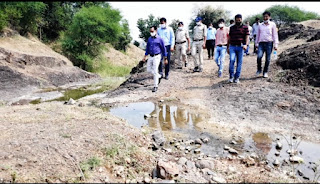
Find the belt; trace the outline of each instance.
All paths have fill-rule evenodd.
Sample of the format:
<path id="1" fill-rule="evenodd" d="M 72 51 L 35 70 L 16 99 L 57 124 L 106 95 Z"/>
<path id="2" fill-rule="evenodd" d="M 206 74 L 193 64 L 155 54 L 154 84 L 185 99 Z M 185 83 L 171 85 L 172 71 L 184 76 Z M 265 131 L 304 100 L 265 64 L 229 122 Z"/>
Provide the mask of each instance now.
<path id="1" fill-rule="evenodd" d="M 192 40 L 195 41 L 202 41 L 204 39 L 199 39 L 201 40 Z"/>
<path id="2" fill-rule="evenodd" d="M 152 57 L 159 55 L 160 53 L 156 54 L 150 54 L 151 58 Z"/>
<path id="3" fill-rule="evenodd" d="M 185 41 L 181 42 L 176 42 L 176 44 L 181 44 L 187 42 Z"/>
<path id="4" fill-rule="evenodd" d="M 226 44 L 224 45 L 217 45 L 218 47 L 227 46 Z"/>
<path id="5" fill-rule="evenodd" d="M 243 45 L 239 45 L 229 44 L 232 46 L 241 46 Z"/>

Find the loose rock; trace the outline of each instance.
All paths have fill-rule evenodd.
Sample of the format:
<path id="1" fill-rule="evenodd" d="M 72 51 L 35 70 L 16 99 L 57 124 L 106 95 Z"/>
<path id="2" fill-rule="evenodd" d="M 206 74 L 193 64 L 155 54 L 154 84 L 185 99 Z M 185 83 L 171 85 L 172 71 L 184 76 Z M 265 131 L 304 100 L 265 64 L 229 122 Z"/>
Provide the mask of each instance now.
<path id="1" fill-rule="evenodd" d="M 224 148 L 224 150 L 229 150 L 231 148 L 229 146 L 225 145 Z"/>
<path id="2" fill-rule="evenodd" d="M 145 119 L 146 118 L 150 118 L 152 116 L 149 114 L 144 114 Z"/>
<path id="3" fill-rule="evenodd" d="M 156 131 L 152 134 L 152 138 L 154 142 L 158 145 L 163 146 L 166 140 L 164 136 L 161 131 Z"/>
<path id="4" fill-rule="evenodd" d="M 238 154 L 238 151 L 232 148 L 231 147 L 228 151 L 230 152 L 228 153 L 234 154 Z"/>
<path id="5" fill-rule="evenodd" d="M 289 158 L 289 161 L 296 163 L 303 163 L 304 161 L 304 159 L 300 157 L 296 156 L 293 156 Z"/>
<path id="6" fill-rule="evenodd" d="M 68 102 L 65 104 L 69 105 L 73 105 L 77 102 L 73 99 L 71 97 Z"/>
<path id="7" fill-rule="evenodd" d="M 196 167 L 202 169 L 206 168 L 210 169 L 214 169 L 214 165 L 213 161 L 207 160 L 198 160 L 195 164 Z"/>
<path id="8" fill-rule="evenodd" d="M 195 144 L 200 144 L 200 146 L 203 142 L 202 143 L 201 139 L 197 139 L 193 142 L 195 142 Z"/>
<path id="9" fill-rule="evenodd" d="M 276 144 L 276 149 L 281 150 L 283 146 L 281 142 L 277 141 Z"/>
<path id="10" fill-rule="evenodd" d="M 211 179 L 215 182 L 220 183 L 226 183 L 226 180 L 224 178 L 218 177 L 214 177 Z"/>
<path id="11" fill-rule="evenodd" d="M 168 162 L 162 161 L 164 160 L 159 160 L 157 164 L 157 175 L 162 179 L 172 179 L 173 177 L 177 177 L 179 174 L 179 170 L 176 164 L 170 161 Z"/>
<path id="12" fill-rule="evenodd" d="M 182 157 L 178 160 L 178 164 L 181 165 L 185 165 L 187 161 L 188 160 L 184 157 Z"/>
<path id="13" fill-rule="evenodd" d="M 280 162 L 277 158 L 273 163 L 274 166 L 279 166 L 280 164 Z"/>
<path id="14" fill-rule="evenodd" d="M 198 154 L 202 151 L 200 149 L 196 149 L 195 148 L 194 153 Z"/>

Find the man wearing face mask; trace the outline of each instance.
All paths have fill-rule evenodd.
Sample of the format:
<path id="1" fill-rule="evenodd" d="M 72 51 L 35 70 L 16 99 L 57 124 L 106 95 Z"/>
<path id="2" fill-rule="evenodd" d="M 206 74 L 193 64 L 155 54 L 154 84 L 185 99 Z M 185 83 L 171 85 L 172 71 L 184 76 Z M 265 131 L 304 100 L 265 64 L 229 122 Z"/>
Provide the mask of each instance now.
<path id="1" fill-rule="evenodd" d="M 178 28 L 175 34 L 175 39 L 176 37 L 175 44 L 175 48 L 177 52 L 177 57 L 179 61 L 179 65 L 178 69 L 182 69 L 182 64 L 181 57 L 184 63 L 185 67 L 187 67 L 186 54 L 190 49 L 190 41 L 189 34 L 188 30 L 185 30 L 183 26 L 183 22 L 179 22 L 178 24 Z"/>
<path id="2" fill-rule="evenodd" d="M 279 43 L 278 36 L 277 28 L 275 23 L 270 21 L 270 19 L 271 13 L 267 11 L 263 13 L 263 17 L 264 21 L 263 23 L 259 25 L 257 33 L 256 41 L 256 45 L 258 48 L 257 65 L 257 69 L 256 76 L 258 76 L 261 74 L 262 66 L 262 58 L 264 53 L 266 53 L 264 70 L 263 71 L 263 77 L 266 78 L 268 77 L 268 70 L 270 62 L 270 59 L 273 47 L 274 47 L 274 50 L 277 50 L 278 44 Z"/>
<path id="3" fill-rule="evenodd" d="M 243 56 L 243 51 L 247 49 L 247 45 L 249 44 L 249 31 L 247 26 L 242 23 L 242 15 L 238 13 L 235 17 L 235 25 L 234 25 L 230 27 L 227 51 L 229 53 L 230 57 L 229 74 L 230 74 L 229 83 L 236 82 L 234 83 L 239 83 L 239 80 L 241 72 Z M 237 62 L 236 71 L 234 74 L 234 64 L 237 59 Z"/>
<path id="4" fill-rule="evenodd" d="M 175 50 L 174 49 L 175 41 L 175 37 L 174 32 L 172 28 L 166 25 L 166 20 L 165 18 L 161 18 L 160 21 L 160 29 L 158 29 L 158 35 L 163 39 L 167 51 L 168 63 L 164 63 L 165 67 L 165 79 L 167 80 L 169 79 L 170 61 L 171 51 Z M 159 66 L 159 71 L 162 76 L 163 74 L 163 57 L 162 59 Z"/>
<path id="5" fill-rule="evenodd" d="M 202 72 L 203 70 L 202 66 L 203 60 L 203 50 L 205 47 L 207 32 L 207 26 L 203 24 L 202 23 L 202 19 L 201 17 L 197 17 L 195 21 L 196 21 L 196 25 L 193 30 L 193 38 L 192 49 L 191 54 L 194 59 L 195 64 L 194 62 L 195 67 L 193 71 L 196 72 Z M 198 53 L 197 55 L 197 51 L 198 49 Z"/>
<path id="6" fill-rule="evenodd" d="M 213 27 L 212 23 L 210 23 L 208 29 L 207 28 L 207 33 L 206 46 L 208 54 L 208 59 L 213 59 L 213 56 L 215 43 L 216 36 L 215 38 L 216 33 L 216 29 Z"/>
<path id="7" fill-rule="evenodd" d="M 151 55 L 147 62 L 147 71 L 153 74 L 154 80 L 154 87 L 152 91 L 152 92 L 156 92 L 158 88 L 158 84 L 160 83 L 162 77 L 158 72 L 158 68 L 162 55 L 164 58 L 166 64 L 167 62 L 167 54 L 163 39 L 159 38 L 161 37 L 157 35 L 157 28 L 156 26 L 152 26 L 151 28 L 150 26 L 150 35 L 151 35 L 148 39 L 145 55 L 143 59 L 143 62 L 145 62 L 147 55 Z"/>
<path id="8" fill-rule="evenodd" d="M 218 23 L 218 27 L 219 27 L 216 33 L 216 41 L 215 43 L 216 47 L 214 53 L 215 62 L 216 62 L 219 68 L 218 73 L 218 77 L 221 78 L 222 76 L 223 69 L 225 57 L 227 49 L 227 46 L 229 34 L 229 27 L 225 27 L 225 23 L 224 19 L 219 19 Z"/>

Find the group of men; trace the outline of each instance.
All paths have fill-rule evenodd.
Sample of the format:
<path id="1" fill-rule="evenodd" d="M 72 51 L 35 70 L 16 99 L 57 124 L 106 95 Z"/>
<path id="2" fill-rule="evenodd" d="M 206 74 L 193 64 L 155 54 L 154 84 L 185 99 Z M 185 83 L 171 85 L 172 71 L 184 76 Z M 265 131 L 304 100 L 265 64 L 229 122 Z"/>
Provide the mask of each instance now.
<path id="1" fill-rule="evenodd" d="M 256 77 L 262 73 L 262 58 L 265 52 L 266 56 L 263 72 L 263 77 L 267 79 L 272 50 L 277 50 L 278 44 L 278 35 L 276 26 L 274 22 L 270 21 L 271 13 L 267 11 L 263 13 L 263 21 L 261 24 L 258 17 L 252 28 L 247 21 L 245 25 L 242 22 L 242 14 L 237 14 L 233 22 L 230 22 L 230 26 L 226 28 L 224 19 L 218 19 L 218 29 L 215 29 L 211 23 L 207 26 L 202 23 L 202 18 L 198 16 L 195 20 L 197 25 L 193 28 L 193 38 L 192 47 L 190 43 L 189 31 L 184 28 L 183 22 L 179 22 L 177 31 L 175 33 L 171 27 L 167 26 L 165 17 L 160 19 L 160 29 L 155 26 L 150 27 L 150 36 L 147 43 L 145 55 L 142 61 L 146 61 L 147 56 L 150 55 L 147 64 L 147 71 L 153 74 L 154 80 L 154 87 L 152 91 L 156 92 L 160 83 L 162 78 L 169 79 L 170 61 L 171 51 L 176 50 L 176 56 L 179 61 L 179 65 L 178 69 L 182 69 L 182 64 L 186 67 L 188 63 L 186 58 L 187 52 L 191 50 L 191 55 L 194 60 L 194 72 L 203 72 L 203 49 L 207 48 L 208 54 L 208 59 L 214 59 L 218 67 L 218 78 L 222 77 L 223 70 L 226 53 L 230 54 L 229 75 L 229 82 L 239 83 L 241 73 L 243 57 L 245 54 L 249 56 L 249 47 L 250 39 L 254 39 L 254 48 L 253 52 L 257 54 L 257 68 Z M 163 64 L 165 68 L 165 76 L 163 76 Z M 235 69 L 236 62 L 236 71 Z"/>

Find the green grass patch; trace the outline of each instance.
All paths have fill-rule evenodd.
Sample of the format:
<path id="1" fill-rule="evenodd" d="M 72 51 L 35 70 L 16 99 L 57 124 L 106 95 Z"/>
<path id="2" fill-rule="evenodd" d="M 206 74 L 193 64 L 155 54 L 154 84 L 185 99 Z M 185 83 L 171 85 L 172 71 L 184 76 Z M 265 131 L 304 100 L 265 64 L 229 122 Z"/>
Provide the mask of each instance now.
<path id="1" fill-rule="evenodd" d="M 86 175 L 88 171 L 92 170 L 101 165 L 102 160 L 100 158 L 93 156 L 95 157 L 93 157 L 89 159 L 84 162 L 80 163 L 80 167 L 83 173 Z"/>
<path id="2" fill-rule="evenodd" d="M 41 103 L 41 99 L 36 99 L 29 102 L 31 104 L 37 104 Z"/>

